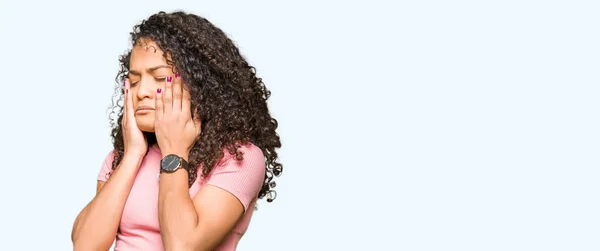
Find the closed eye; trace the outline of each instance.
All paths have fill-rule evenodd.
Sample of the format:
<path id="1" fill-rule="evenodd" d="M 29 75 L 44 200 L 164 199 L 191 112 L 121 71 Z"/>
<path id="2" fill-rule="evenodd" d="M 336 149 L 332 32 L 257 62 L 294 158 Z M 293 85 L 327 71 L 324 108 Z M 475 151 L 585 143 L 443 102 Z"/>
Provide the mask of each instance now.
<path id="1" fill-rule="evenodd" d="M 166 81 L 166 77 L 161 78 L 157 78 L 155 77 L 154 79 L 159 82 L 163 82 Z M 140 82 L 138 81 L 136 82 L 130 82 L 130 86 L 132 87 L 136 85 L 136 84 Z"/>

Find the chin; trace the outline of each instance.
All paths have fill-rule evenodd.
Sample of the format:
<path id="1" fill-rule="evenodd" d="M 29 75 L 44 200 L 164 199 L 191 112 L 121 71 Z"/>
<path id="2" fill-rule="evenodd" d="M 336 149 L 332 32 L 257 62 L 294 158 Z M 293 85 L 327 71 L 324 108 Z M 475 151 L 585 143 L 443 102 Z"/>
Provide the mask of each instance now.
<path id="1" fill-rule="evenodd" d="M 154 118 L 136 118 L 136 122 L 139 129 L 144 132 L 153 132 L 155 131 L 154 124 Z"/>
<path id="2" fill-rule="evenodd" d="M 155 132 L 154 127 L 146 127 L 148 128 L 144 127 L 142 127 L 139 129 L 143 132 L 148 132 L 153 133 Z"/>

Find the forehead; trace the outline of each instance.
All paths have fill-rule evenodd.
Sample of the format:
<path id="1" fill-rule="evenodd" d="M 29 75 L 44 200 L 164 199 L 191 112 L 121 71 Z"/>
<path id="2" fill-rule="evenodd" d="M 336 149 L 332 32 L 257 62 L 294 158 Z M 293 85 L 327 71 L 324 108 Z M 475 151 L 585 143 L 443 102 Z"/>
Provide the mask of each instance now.
<path id="1" fill-rule="evenodd" d="M 159 65 L 165 65 L 167 62 L 163 55 L 163 52 L 156 43 L 150 40 L 139 40 L 135 45 L 132 50 L 130 61 L 130 69 L 142 69 L 152 67 Z"/>

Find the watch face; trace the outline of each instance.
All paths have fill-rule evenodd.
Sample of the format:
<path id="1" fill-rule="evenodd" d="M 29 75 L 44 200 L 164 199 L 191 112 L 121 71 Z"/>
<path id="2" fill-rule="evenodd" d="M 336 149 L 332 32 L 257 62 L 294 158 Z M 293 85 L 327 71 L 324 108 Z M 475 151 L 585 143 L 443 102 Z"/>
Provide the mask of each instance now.
<path id="1" fill-rule="evenodd" d="M 164 157 L 161 162 L 161 169 L 165 170 L 163 171 L 171 172 L 177 169 L 180 165 L 180 159 L 177 155 L 171 154 Z"/>

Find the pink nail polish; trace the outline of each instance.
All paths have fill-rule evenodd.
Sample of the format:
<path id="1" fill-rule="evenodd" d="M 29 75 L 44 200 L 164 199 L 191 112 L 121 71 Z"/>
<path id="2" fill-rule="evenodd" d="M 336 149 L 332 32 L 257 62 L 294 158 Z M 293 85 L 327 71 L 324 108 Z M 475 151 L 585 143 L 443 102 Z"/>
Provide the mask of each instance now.
<path id="1" fill-rule="evenodd" d="M 175 76 L 175 78 L 180 78 L 180 74 L 178 73 L 176 73 Z"/>
<path id="2" fill-rule="evenodd" d="M 123 83 L 123 86 L 127 85 L 126 84 L 126 79 Z"/>
<path id="3" fill-rule="evenodd" d="M 128 93 L 128 89 L 126 89 L 126 93 Z"/>
<path id="4" fill-rule="evenodd" d="M 166 79 L 167 82 L 172 82 L 172 77 L 170 76 L 169 75 Z"/>
<path id="5" fill-rule="evenodd" d="M 158 88 L 157 91 L 157 93 L 161 93 L 162 92 L 161 88 Z"/>

